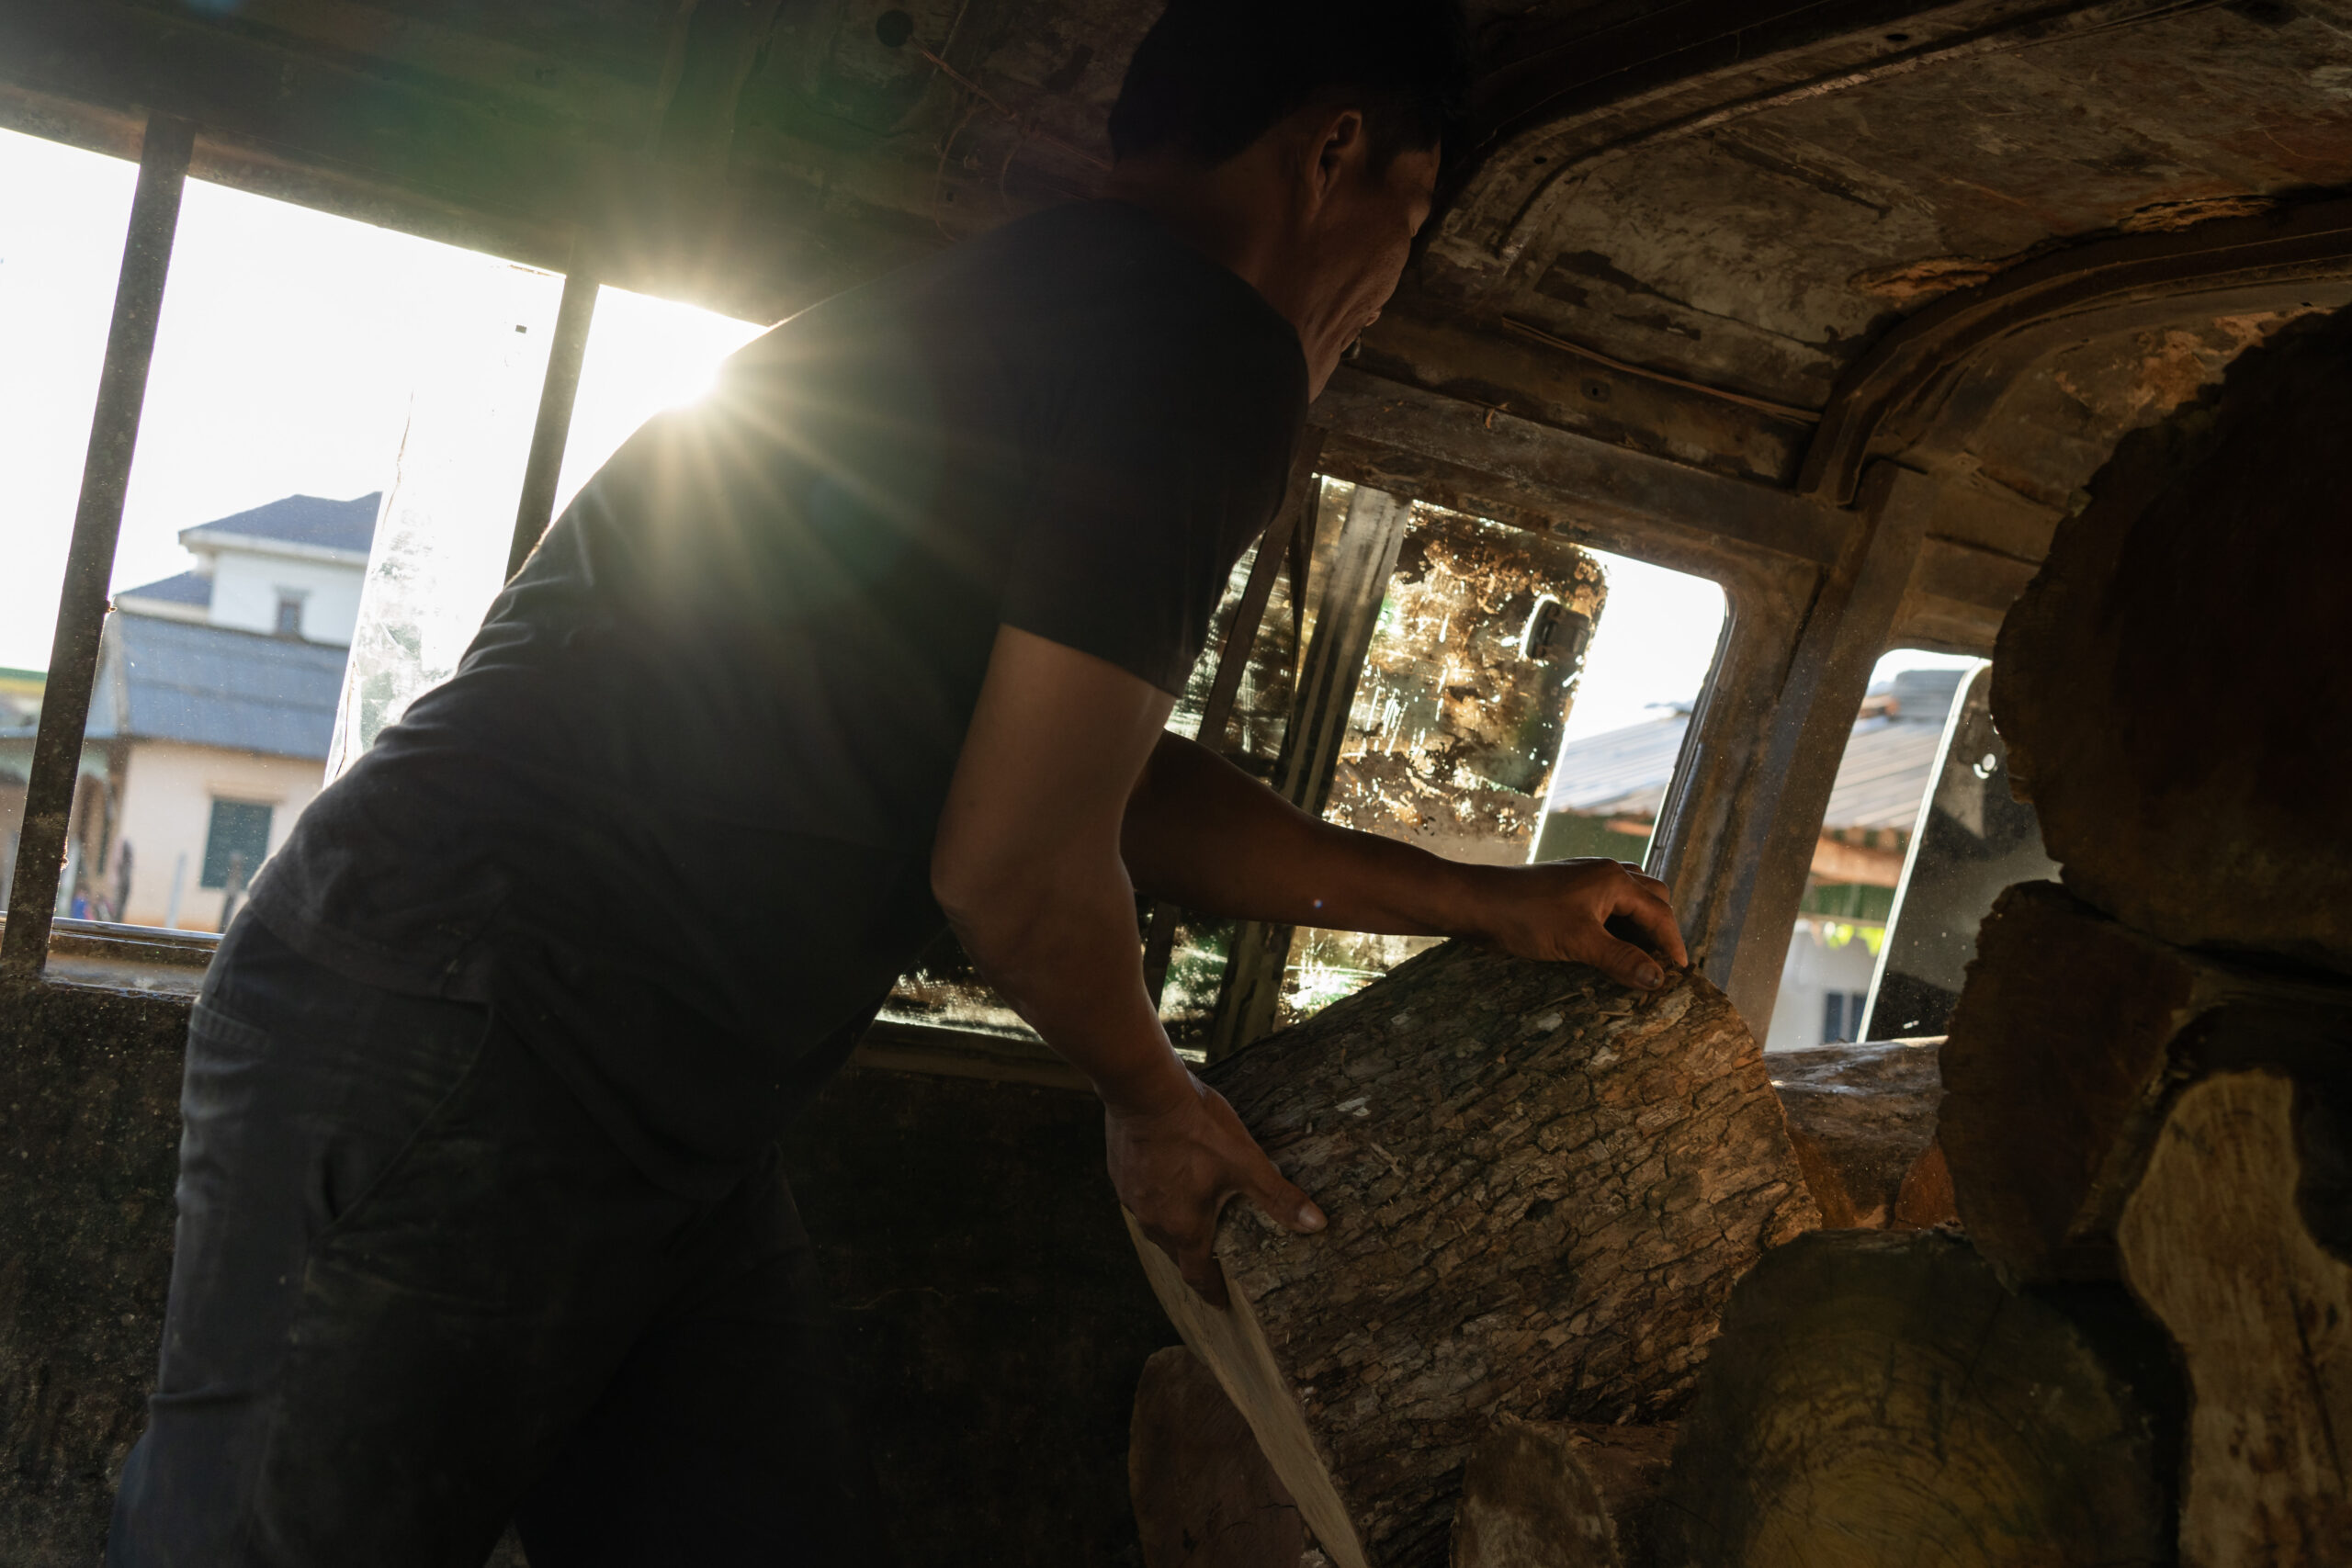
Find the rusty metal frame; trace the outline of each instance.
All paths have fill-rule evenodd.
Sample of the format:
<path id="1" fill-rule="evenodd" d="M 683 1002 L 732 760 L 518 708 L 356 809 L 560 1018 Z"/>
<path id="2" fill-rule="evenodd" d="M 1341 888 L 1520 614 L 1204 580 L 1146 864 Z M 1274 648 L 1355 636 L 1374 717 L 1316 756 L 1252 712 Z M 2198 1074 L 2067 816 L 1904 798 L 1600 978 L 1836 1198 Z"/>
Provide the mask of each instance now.
<path id="1" fill-rule="evenodd" d="M 195 130 L 188 121 L 156 114 L 146 126 L 67 561 L 36 738 L 5 934 L 0 936 L 0 976 L 15 986 L 36 983 L 45 966 L 107 604 L 108 589 Z"/>
<path id="2" fill-rule="evenodd" d="M 1315 640 L 1309 648 L 1277 770 L 1275 787 L 1291 803 L 1318 818 L 1329 796 L 1357 689 L 1365 667 L 1383 601 L 1412 516 L 1413 499 L 1359 485 L 1340 530 L 1338 553 L 1317 598 Z M 1216 1061 L 1254 1042 L 1272 1028 L 1294 927 L 1274 922 L 1245 919 L 1234 936 L 1207 1043 L 1207 1056 Z"/>
<path id="3" fill-rule="evenodd" d="M 1942 401 L 1973 361 L 2029 333 L 2063 333 L 2071 342 L 2101 313 L 2256 287 L 2279 288 L 2352 276 L 2352 199 L 2302 203 L 2256 216 L 2216 220 L 2177 232 L 2132 235 L 2076 245 L 2012 267 L 1984 283 L 1929 305 L 1884 336 L 1842 376 L 1806 455 L 1797 485 L 1799 492 L 1830 505 L 1848 505 L 1857 492 L 1864 465 L 1873 457 L 1897 455 L 1926 433 Z"/>
<path id="4" fill-rule="evenodd" d="M 1306 591 L 1306 562 L 1311 554 L 1319 492 L 1317 468 L 1324 440 L 1324 432 L 1311 428 L 1304 432 L 1281 505 L 1261 536 L 1249 579 L 1223 638 L 1197 736 L 1198 743 L 1221 753 L 1239 685 L 1261 626 L 1275 579 L 1286 564 L 1292 572 L 1294 622 L 1296 626 Z M 1163 996 L 1179 911 L 1174 904 L 1163 899 L 1153 902 L 1147 923 L 1144 968 L 1147 991 L 1156 1009 Z"/>
<path id="5" fill-rule="evenodd" d="M 600 291 L 599 279 L 576 265 L 566 275 L 520 497 L 506 574 L 510 580 L 520 569 L 551 523 L 555 496 L 566 449 L 586 347 Z"/>

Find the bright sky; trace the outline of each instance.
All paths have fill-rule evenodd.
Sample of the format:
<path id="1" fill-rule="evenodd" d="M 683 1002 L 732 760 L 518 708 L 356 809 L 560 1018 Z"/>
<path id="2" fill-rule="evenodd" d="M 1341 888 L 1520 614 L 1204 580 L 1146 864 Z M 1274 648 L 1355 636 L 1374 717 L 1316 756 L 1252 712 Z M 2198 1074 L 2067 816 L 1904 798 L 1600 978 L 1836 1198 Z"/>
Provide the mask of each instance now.
<path id="1" fill-rule="evenodd" d="M 111 586 L 119 590 L 173 575 L 193 564 L 175 538 L 178 530 L 298 492 L 345 500 L 382 489 L 391 477 L 430 323 L 456 299 L 500 288 L 515 302 L 516 321 L 543 342 L 552 327 L 562 280 L 470 253 L 191 180 L 186 191 Z M 44 669 L 82 470 L 136 166 L 12 132 L 0 132 L 0 666 Z M 558 508 L 643 419 L 707 388 L 718 363 L 760 328 L 685 306 L 607 288 L 601 293 L 564 465 Z"/>
<path id="2" fill-rule="evenodd" d="M 1672 705 L 1690 705 L 1703 689 L 1714 657 L 1725 604 L 1722 591 L 1712 581 L 1625 557 L 1592 551 L 1606 571 L 1609 590 L 1564 732 L 1563 742 L 1619 729 L 1663 716 Z"/>

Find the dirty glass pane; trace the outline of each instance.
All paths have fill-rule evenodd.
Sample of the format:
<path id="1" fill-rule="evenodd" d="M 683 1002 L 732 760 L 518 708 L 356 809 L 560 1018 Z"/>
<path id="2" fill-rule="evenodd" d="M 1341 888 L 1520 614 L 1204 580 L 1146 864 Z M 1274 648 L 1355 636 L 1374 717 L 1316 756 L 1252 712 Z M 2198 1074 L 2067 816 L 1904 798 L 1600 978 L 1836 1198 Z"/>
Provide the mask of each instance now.
<path id="1" fill-rule="evenodd" d="M 1691 716 L 1710 680 L 1725 618 L 1725 597 L 1713 581 L 1635 559 L 1592 551 L 1607 581 L 1609 615 L 1594 635 L 1554 772 L 1545 818 L 1533 858 L 1539 862 L 1597 856 L 1642 864 L 1676 774 Z"/>
<path id="2" fill-rule="evenodd" d="M 57 609 L 135 179 L 135 164 L 0 130 L 0 189 L 6 192 L 6 212 L 0 212 L 0 342 L 6 353 L 0 372 L 0 909 L 8 897 Z M 74 804 L 59 908 L 69 910 L 76 887 L 104 879 L 107 761 L 103 745 L 87 745 L 82 761 L 83 784 Z"/>
<path id="3" fill-rule="evenodd" d="M 1924 800 L 1939 769 L 1957 699 L 1983 661 L 1915 649 L 1898 649 L 1881 660 L 1852 727 L 1819 832 L 1798 919 L 1794 925 L 1765 1046 L 1768 1051 L 1807 1048 L 1860 1036 L 1873 975 Z"/>
<path id="4" fill-rule="evenodd" d="M 2001 890 L 2018 883 L 2056 878 L 2059 868 L 2044 852 L 2035 808 L 2011 795 L 2006 747 L 1994 727 L 1989 704 L 1990 667 L 1986 665 L 1967 681 L 1937 769 L 1935 789 L 1922 805 L 1900 886 L 1896 889 L 1871 988 L 1871 1010 L 1855 1026 L 1869 1039 L 1931 1036 L 1946 1032 L 1975 947 L 1978 930 Z"/>
<path id="5" fill-rule="evenodd" d="M 330 779 L 350 767 L 420 694 L 450 677 L 503 581 L 548 355 L 560 278 L 476 257 L 474 275 L 447 293 L 421 327 L 430 346 L 417 365 L 410 402 L 368 556 L 347 679 L 343 685 L 327 765 Z"/>
<path id="6" fill-rule="evenodd" d="M 1336 824 L 1418 845 L 1452 860 L 1499 864 L 1522 863 L 1531 857 L 1579 674 L 1610 597 L 1606 570 L 1593 555 L 1557 538 L 1420 505 L 1398 557 L 1350 716 L 1349 730 L 1324 816 Z M 1276 1025 L 1287 1024 L 1350 993 L 1439 940 L 1300 929 L 1292 942 Z"/>

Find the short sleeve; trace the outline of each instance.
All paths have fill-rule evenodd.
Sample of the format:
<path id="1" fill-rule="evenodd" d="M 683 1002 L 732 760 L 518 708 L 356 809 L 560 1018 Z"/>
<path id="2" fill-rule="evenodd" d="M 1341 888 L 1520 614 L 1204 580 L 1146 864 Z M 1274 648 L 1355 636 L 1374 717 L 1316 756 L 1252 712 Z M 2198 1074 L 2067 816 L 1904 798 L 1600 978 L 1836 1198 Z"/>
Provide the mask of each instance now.
<path id="1" fill-rule="evenodd" d="M 1233 563 L 1270 520 L 1281 497 L 1305 413 L 1306 365 L 1291 328 L 1253 293 L 1215 312 L 1170 312 L 1107 355 L 1100 342 L 1072 355 L 1084 367 L 1066 383 L 1032 438 L 1030 510 L 1016 532 L 1000 621 L 1117 665 L 1167 693 L 1179 694 L 1203 646 Z"/>

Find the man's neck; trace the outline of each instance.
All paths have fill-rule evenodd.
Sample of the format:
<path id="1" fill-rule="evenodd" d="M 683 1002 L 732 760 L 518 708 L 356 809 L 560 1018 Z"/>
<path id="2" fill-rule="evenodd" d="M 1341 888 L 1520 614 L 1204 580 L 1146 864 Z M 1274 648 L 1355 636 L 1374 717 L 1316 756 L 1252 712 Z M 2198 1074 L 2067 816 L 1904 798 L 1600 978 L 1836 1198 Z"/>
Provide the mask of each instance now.
<path id="1" fill-rule="evenodd" d="M 1100 194 L 1147 209 L 1182 242 L 1248 282 L 1296 328 L 1295 286 L 1289 275 L 1293 250 L 1280 216 L 1287 210 L 1272 162 L 1245 154 L 1206 170 L 1188 160 L 1163 156 L 1131 160 L 1115 167 Z"/>

